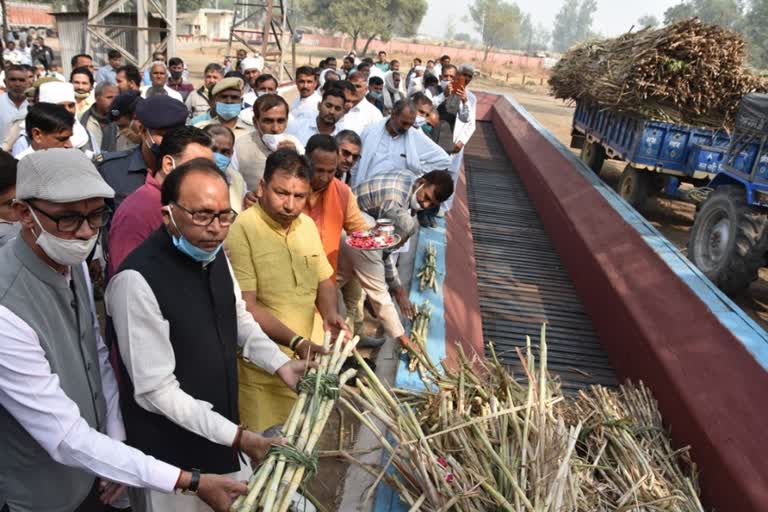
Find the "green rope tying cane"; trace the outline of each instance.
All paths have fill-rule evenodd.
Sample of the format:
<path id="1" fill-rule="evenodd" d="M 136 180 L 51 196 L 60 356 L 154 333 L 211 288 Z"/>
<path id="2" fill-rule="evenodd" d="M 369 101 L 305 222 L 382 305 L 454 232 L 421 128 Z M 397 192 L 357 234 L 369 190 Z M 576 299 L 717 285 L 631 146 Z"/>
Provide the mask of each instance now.
<path id="1" fill-rule="evenodd" d="M 319 457 L 316 451 L 310 454 L 303 452 L 290 443 L 283 445 L 273 445 L 270 449 L 268 455 L 274 454 L 279 457 L 283 457 L 287 463 L 305 467 L 305 473 L 302 480 L 307 480 L 312 478 L 318 471 Z"/>
<path id="2" fill-rule="evenodd" d="M 339 376 L 332 374 L 323 374 L 318 383 L 317 373 L 314 372 L 302 378 L 298 385 L 298 391 L 301 393 L 307 393 L 308 396 L 312 396 L 317 393 L 320 397 L 332 400 L 338 399 L 340 391 L 339 386 Z"/>

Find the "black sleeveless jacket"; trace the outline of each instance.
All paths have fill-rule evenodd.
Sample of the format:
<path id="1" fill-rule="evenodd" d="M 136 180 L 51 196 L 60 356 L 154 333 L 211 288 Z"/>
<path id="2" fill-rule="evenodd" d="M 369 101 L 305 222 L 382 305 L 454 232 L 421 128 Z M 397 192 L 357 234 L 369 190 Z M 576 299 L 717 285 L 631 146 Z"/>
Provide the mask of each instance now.
<path id="1" fill-rule="evenodd" d="M 135 270 L 143 276 L 154 293 L 163 316 L 169 323 L 171 340 L 176 361 L 175 375 L 182 389 L 192 397 L 213 404 L 213 409 L 235 423 L 239 423 L 238 406 L 237 348 L 237 322 L 233 281 L 223 251 L 206 267 L 176 249 L 163 225 L 124 260 L 119 270 Z M 224 474 L 238 471 L 240 467 L 236 454 L 232 448 L 214 443 L 177 425 L 161 415 L 149 412 L 139 406 L 134 399 L 134 388 L 121 359 L 119 365 L 121 400 L 121 407 L 127 435 L 127 443 L 159 459 L 185 469 L 197 468 L 205 472 Z"/>

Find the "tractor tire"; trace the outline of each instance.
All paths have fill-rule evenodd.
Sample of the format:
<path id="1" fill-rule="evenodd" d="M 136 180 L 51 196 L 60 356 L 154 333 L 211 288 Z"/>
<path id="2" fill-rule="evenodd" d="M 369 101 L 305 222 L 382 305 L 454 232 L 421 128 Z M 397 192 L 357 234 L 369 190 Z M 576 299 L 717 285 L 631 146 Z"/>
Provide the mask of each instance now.
<path id="1" fill-rule="evenodd" d="M 695 216 L 694 224 L 691 230 L 688 246 L 688 258 L 717 286 L 727 294 L 737 294 L 747 289 L 751 283 L 757 279 L 759 269 L 766 265 L 766 252 L 768 245 L 765 238 L 768 231 L 768 216 L 763 209 L 751 206 L 746 201 L 744 188 L 738 186 L 720 186 L 701 205 Z"/>
<path id="2" fill-rule="evenodd" d="M 631 165 L 627 165 L 621 175 L 618 187 L 618 194 L 633 207 L 638 210 L 644 205 L 650 194 L 654 176 L 649 172 L 635 168 Z"/>
<path id="3" fill-rule="evenodd" d="M 580 157 L 583 162 L 598 175 L 600 175 L 606 156 L 605 150 L 601 144 L 597 142 L 590 142 L 584 141 L 581 151 Z"/>

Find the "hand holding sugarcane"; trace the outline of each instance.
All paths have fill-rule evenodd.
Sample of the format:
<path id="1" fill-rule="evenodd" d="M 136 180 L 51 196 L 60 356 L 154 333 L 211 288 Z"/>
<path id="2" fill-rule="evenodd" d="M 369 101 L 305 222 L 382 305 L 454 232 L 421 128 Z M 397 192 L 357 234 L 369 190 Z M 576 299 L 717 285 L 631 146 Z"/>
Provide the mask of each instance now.
<path id="1" fill-rule="evenodd" d="M 287 386 L 296 392 L 298 384 L 302 377 L 306 374 L 308 369 L 317 368 L 317 362 L 293 360 L 287 362 L 277 370 L 277 374 Z"/>
<path id="2" fill-rule="evenodd" d="M 288 441 L 284 438 L 270 438 L 247 430 L 243 430 L 240 440 L 239 449 L 252 460 L 253 464 L 263 461 L 272 446 L 276 446 L 285 445 Z"/>
<path id="3" fill-rule="evenodd" d="M 339 374 L 346 359 L 352 354 L 359 339 L 355 337 L 345 345 L 343 330 L 337 337 L 331 348 L 331 332 L 326 332 L 324 343 L 325 352 L 316 356 L 314 368 L 298 384 L 299 396 L 284 426 L 284 435 L 289 443 L 270 448 L 267 456 L 249 481 L 247 495 L 236 500 L 230 509 L 234 512 L 252 512 L 258 509 L 273 512 L 285 512 L 290 506 L 292 497 L 305 477 L 317 471 L 316 446 L 341 389 L 357 372 L 351 369 Z"/>

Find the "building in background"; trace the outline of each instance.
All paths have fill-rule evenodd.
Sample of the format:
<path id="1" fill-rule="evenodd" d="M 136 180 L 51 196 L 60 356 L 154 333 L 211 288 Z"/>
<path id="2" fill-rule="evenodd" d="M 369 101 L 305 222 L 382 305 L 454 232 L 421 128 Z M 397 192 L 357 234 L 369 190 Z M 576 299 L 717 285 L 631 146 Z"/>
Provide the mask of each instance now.
<path id="1" fill-rule="evenodd" d="M 234 14 L 233 10 L 221 9 L 202 8 L 195 11 L 177 14 L 177 35 L 180 37 L 196 37 L 205 38 L 209 40 L 227 40 L 229 36 Z"/>
<path id="2" fill-rule="evenodd" d="M 44 37 L 52 34 L 55 28 L 55 19 L 51 14 L 54 5 L 45 3 L 11 2 L 7 2 L 7 15 L 8 29 L 17 41 L 21 37 L 29 36 L 31 31 L 33 36 L 40 35 Z M 2 15 L 2 8 L 0 5 L 0 20 Z"/>

